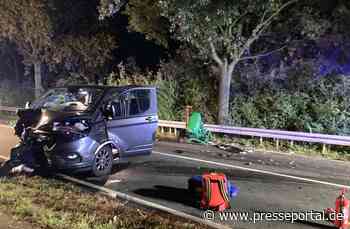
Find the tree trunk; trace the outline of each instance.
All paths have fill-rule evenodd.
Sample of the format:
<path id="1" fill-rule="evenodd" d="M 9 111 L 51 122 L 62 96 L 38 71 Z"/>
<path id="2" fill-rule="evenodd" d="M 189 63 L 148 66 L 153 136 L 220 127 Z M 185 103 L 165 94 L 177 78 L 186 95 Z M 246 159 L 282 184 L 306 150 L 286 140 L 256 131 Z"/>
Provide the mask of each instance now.
<path id="1" fill-rule="evenodd" d="M 228 58 L 221 59 L 218 55 L 216 51 L 216 49 L 214 45 L 210 40 L 209 42 L 210 46 L 213 60 L 217 63 L 221 72 L 220 71 L 219 93 L 219 99 L 218 104 L 219 102 L 218 113 L 218 124 L 219 124 L 223 125 L 228 123 L 229 119 L 229 111 L 230 93 L 230 89 L 233 70 L 234 70 L 237 64 L 239 59 L 235 59 L 230 62 L 229 64 Z"/>
<path id="2" fill-rule="evenodd" d="M 234 65 L 232 64 L 231 63 L 228 67 L 227 61 L 221 68 L 220 66 L 221 72 L 219 88 L 219 107 L 218 120 L 218 124 L 223 125 L 228 123 L 229 119 L 229 112 L 230 92 L 230 88 L 233 70 Z"/>
<path id="3" fill-rule="evenodd" d="M 41 66 L 41 62 L 37 61 L 34 64 L 34 73 L 35 89 L 35 97 L 38 98 L 42 94 L 43 90 L 42 81 Z"/>

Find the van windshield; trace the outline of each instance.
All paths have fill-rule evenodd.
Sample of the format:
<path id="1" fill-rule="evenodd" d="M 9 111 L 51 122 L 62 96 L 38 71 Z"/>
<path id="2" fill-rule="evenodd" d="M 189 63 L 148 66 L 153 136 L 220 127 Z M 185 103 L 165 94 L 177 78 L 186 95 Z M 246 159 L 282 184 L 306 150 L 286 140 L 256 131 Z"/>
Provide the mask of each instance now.
<path id="1" fill-rule="evenodd" d="M 47 92 L 40 98 L 35 101 L 31 107 L 31 108 L 35 109 L 46 108 L 51 110 L 60 111 L 83 111 L 81 112 L 87 111 L 93 109 L 95 105 L 101 97 L 103 93 L 103 89 L 93 88 L 75 87 L 73 88 L 60 88 L 52 89 Z"/>

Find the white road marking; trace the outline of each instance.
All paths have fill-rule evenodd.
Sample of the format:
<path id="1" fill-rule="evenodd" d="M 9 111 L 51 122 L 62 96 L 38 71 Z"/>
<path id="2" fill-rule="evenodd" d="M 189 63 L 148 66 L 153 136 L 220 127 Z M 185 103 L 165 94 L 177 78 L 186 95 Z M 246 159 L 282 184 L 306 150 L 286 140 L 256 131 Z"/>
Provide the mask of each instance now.
<path id="1" fill-rule="evenodd" d="M 55 174 L 62 178 L 66 180 L 98 190 L 100 193 L 105 194 L 112 198 L 118 198 L 133 202 L 147 207 L 157 209 L 186 219 L 202 224 L 207 225 L 213 228 L 220 229 L 229 229 L 230 227 L 225 225 L 205 220 L 199 217 L 192 215 L 186 213 L 160 204 L 134 196 L 121 192 L 117 191 L 101 186 L 96 185 L 91 183 L 62 174 Z"/>
<path id="2" fill-rule="evenodd" d="M 0 155 L 0 159 L 7 160 L 10 158 Z"/>
<path id="3" fill-rule="evenodd" d="M 341 188 L 345 188 L 350 189 L 350 186 L 346 185 L 333 183 L 324 181 L 314 180 L 316 179 L 311 179 L 289 175 L 263 170 L 256 169 L 239 166 L 234 165 L 220 162 L 205 160 L 191 157 L 176 155 L 154 151 L 153 152 L 153 153 L 169 157 L 180 159 L 193 161 L 203 163 L 219 166 L 247 171 L 275 176 L 297 180 L 326 185 Z"/>
<path id="4" fill-rule="evenodd" d="M 122 182 L 122 180 L 116 179 L 114 180 L 108 180 L 106 183 L 106 185 L 115 184 L 113 183 L 118 183 Z"/>

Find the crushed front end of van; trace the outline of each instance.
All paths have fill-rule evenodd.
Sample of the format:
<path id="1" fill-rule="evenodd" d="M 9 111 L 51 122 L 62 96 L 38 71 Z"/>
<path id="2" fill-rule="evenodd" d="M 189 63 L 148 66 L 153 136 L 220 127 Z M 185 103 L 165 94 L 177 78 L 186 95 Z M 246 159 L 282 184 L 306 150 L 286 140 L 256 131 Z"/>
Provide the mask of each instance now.
<path id="1" fill-rule="evenodd" d="M 19 119 L 15 127 L 15 133 L 21 140 L 20 144 L 11 150 L 11 160 L 14 165 L 22 164 L 41 171 L 52 169 L 70 172 L 92 171 L 94 175 L 99 176 L 108 175 L 111 171 L 113 163 L 123 154 L 144 154 L 151 151 L 157 126 L 156 105 L 156 92 L 142 93 L 141 92 L 154 89 L 134 86 L 122 87 L 82 86 L 72 86 L 61 88 L 56 88 L 49 91 L 27 108 L 18 111 Z M 134 118 L 126 112 L 134 112 L 138 118 Z M 116 100 L 115 95 L 122 96 Z M 132 97 L 128 93 L 137 95 Z M 141 108 L 147 108 L 143 112 Z M 139 134 L 135 139 L 135 133 Z M 140 115 L 141 110 L 144 116 Z"/>

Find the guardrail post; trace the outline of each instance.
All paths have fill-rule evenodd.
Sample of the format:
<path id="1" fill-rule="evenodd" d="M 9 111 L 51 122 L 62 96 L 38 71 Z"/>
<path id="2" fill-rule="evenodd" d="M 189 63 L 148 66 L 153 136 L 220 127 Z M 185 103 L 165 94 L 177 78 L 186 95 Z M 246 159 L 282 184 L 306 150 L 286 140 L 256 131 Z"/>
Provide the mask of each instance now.
<path id="1" fill-rule="evenodd" d="M 264 138 L 260 137 L 260 146 L 264 145 L 263 144 L 263 139 Z"/>
<path id="2" fill-rule="evenodd" d="M 184 119 L 185 117 L 186 128 L 187 128 L 190 116 L 192 112 L 192 106 L 189 106 L 189 105 L 185 107 L 185 115 Z"/>
<path id="3" fill-rule="evenodd" d="M 322 147 L 322 154 L 325 154 L 327 152 L 327 148 L 326 144 L 323 144 Z"/>
<path id="4" fill-rule="evenodd" d="M 290 141 L 290 147 L 293 147 L 294 145 L 294 141 Z"/>
<path id="5" fill-rule="evenodd" d="M 276 139 L 276 150 L 279 151 L 279 139 Z"/>

